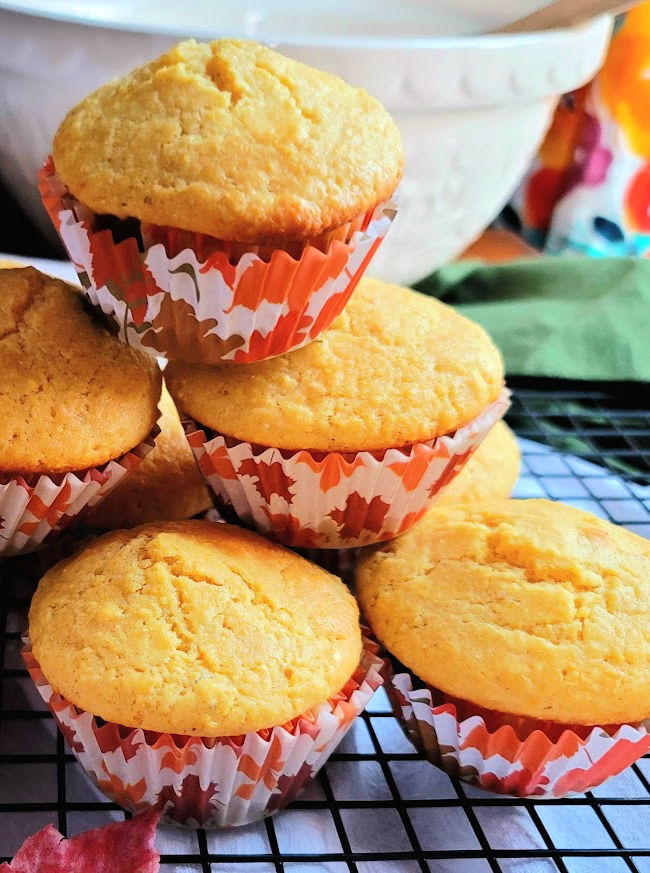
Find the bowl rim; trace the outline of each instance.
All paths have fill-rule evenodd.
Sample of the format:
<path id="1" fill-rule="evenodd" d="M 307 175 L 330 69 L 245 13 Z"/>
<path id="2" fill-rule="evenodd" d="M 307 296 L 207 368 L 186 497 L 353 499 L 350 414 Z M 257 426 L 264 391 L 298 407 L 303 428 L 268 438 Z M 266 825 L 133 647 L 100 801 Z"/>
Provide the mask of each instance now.
<path id="1" fill-rule="evenodd" d="M 247 35 L 236 29 L 225 29 L 219 33 L 219 37 L 251 38 L 276 46 L 334 48 L 434 50 L 438 52 L 452 51 L 457 52 L 465 49 L 494 51 L 500 48 L 522 48 L 538 46 L 541 42 L 549 49 L 560 49 L 568 41 L 574 41 L 578 36 L 591 37 L 612 20 L 610 15 L 601 15 L 580 24 L 558 29 L 511 34 L 481 34 L 454 36 L 433 36 L 429 37 L 395 36 L 386 37 L 347 35 L 317 36 L 293 34 L 287 35 L 274 31 L 264 34 Z M 121 19 L 107 20 L 47 6 L 42 3 L 22 0 L 0 0 L 0 12 L 8 12 L 41 19 L 100 29 L 114 30 L 123 33 L 156 35 L 181 38 L 182 28 L 171 24 L 153 22 L 149 24 L 143 21 L 131 22 Z M 196 39 L 215 39 L 215 29 L 204 26 L 188 29 Z"/>

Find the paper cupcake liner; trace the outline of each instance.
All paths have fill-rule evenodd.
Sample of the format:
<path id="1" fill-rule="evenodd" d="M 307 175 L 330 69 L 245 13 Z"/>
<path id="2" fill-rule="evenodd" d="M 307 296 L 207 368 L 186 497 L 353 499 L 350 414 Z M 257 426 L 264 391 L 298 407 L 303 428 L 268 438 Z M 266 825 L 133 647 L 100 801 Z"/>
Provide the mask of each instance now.
<path id="1" fill-rule="evenodd" d="M 129 472 L 135 469 L 152 449 L 160 431 L 157 424 L 144 441 L 123 455 L 100 466 L 73 472 L 53 474 L 0 474 L 0 558 L 32 552 L 58 536 L 73 520 L 77 520 L 86 510 L 100 502 Z"/>
<path id="2" fill-rule="evenodd" d="M 377 452 L 363 451 L 351 453 L 280 450 L 237 440 L 211 430 L 188 418 L 183 421 L 187 438 L 199 467 L 213 495 L 217 508 L 227 520 L 237 520 L 255 528 L 270 538 L 292 547 L 305 548 L 353 548 L 393 538 L 406 530 L 419 519 L 436 496 L 455 476 L 495 423 L 503 416 L 509 405 L 509 392 L 505 388 L 500 397 L 474 419 L 454 433 L 402 448 L 393 448 Z"/>
<path id="3" fill-rule="evenodd" d="M 134 813 L 155 806 L 161 809 L 163 821 L 198 827 L 223 827 L 248 824 L 280 810 L 290 803 L 323 765 L 384 680 L 382 674 L 384 663 L 377 655 L 377 644 L 366 638 L 360 665 L 340 693 L 324 703 L 283 725 L 236 737 L 206 738 L 155 733 L 103 722 L 77 707 L 53 691 L 43 674 L 27 640 L 23 655 L 28 670 L 78 760 L 91 778 L 110 799 Z"/>
<path id="4" fill-rule="evenodd" d="M 134 222 L 119 222 L 119 235 L 129 234 L 117 241 L 111 229 L 100 229 L 105 219 L 74 199 L 58 179 L 51 157 L 39 173 L 39 186 L 44 203 L 76 269 L 88 299 L 115 321 L 121 340 L 152 355 L 210 364 L 227 361 L 242 363 L 259 361 L 302 347 L 315 339 L 341 312 L 397 213 L 394 201 L 387 201 L 358 219 L 293 250 L 248 246 L 242 252 L 242 244 L 224 243 L 210 236 Z"/>
<path id="5" fill-rule="evenodd" d="M 354 590 L 355 574 L 356 565 L 361 549 L 352 548 L 346 549 L 293 548 L 293 550 L 302 557 L 311 562 L 318 565 L 330 573 L 339 577 L 349 587 Z M 200 518 L 216 523 L 226 523 L 216 508 L 212 507 L 200 515 Z"/>
<path id="6" fill-rule="evenodd" d="M 452 698 L 429 686 L 415 687 L 410 673 L 400 673 L 387 680 L 386 687 L 393 709 L 413 745 L 433 764 L 453 776 L 487 790 L 508 795 L 558 798 L 592 789 L 628 767 L 650 750 L 650 719 L 642 723 L 598 726 L 567 725 L 514 716 L 483 709 L 470 703 Z"/>

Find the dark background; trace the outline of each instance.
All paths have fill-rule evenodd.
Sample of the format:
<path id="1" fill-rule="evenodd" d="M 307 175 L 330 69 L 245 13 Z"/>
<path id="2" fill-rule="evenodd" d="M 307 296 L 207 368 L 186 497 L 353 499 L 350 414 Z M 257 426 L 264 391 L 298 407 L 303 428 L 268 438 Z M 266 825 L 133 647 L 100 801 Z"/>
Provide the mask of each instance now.
<path id="1" fill-rule="evenodd" d="M 64 256 L 62 251 L 46 240 L 40 232 L 27 217 L 20 206 L 0 181 L 0 215 L 4 216 L 0 232 L 0 252 L 31 257 L 60 258 Z"/>

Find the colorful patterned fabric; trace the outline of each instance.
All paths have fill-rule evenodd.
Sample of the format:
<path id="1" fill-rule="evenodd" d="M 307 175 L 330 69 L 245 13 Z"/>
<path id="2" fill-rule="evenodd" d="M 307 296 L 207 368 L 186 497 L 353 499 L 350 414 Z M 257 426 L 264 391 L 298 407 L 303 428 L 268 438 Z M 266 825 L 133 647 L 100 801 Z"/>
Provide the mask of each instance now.
<path id="1" fill-rule="evenodd" d="M 551 254 L 571 252 L 595 256 L 618 255 L 637 255 L 650 258 L 650 67 L 650 3 L 645 3 L 630 12 L 613 38 L 604 67 L 591 84 L 562 99 L 553 122 L 536 160 L 513 199 L 511 206 L 519 217 L 524 238 Z"/>

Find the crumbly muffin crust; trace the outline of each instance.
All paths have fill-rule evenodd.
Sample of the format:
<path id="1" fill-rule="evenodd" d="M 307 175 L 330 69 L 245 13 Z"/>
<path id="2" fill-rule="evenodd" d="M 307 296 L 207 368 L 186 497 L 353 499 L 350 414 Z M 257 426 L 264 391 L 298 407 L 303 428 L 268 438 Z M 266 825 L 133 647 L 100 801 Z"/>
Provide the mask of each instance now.
<path id="1" fill-rule="evenodd" d="M 161 373 L 154 359 L 121 343 L 100 323 L 78 290 L 64 282 L 43 274 L 31 267 L 0 269 L 0 369 L 3 375 L 0 391 L 0 471 L 4 473 L 51 473 L 82 470 L 108 461 L 135 447 L 151 430 L 158 416 L 157 406 L 161 387 Z"/>
<path id="2" fill-rule="evenodd" d="M 389 197 L 401 177 L 403 158 L 400 132 L 377 99 L 331 75 L 309 68 L 252 41 L 224 39 L 208 44 L 184 41 L 157 59 L 89 95 L 68 113 L 56 134 L 52 151 L 57 172 L 74 196 L 96 211 L 207 234 L 223 239 L 254 243 L 305 239 L 350 221 Z"/>
<path id="3" fill-rule="evenodd" d="M 167 383 L 178 407 L 204 425 L 241 440 L 279 448 L 346 451 L 377 450 L 409 444 L 454 431 L 475 417 L 497 398 L 502 388 L 503 366 L 500 354 L 483 329 L 438 301 L 411 290 L 363 278 L 341 316 L 316 341 L 299 350 L 264 362 L 242 365 L 196 366 L 173 360 L 166 370 Z"/>
<path id="4" fill-rule="evenodd" d="M 363 557 L 357 569 L 357 592 L 362 610 L 383 645 L 420 678 L 451 695 L 493 710 L 564 723 L 603 725 L 639 721 L 650 716 L 648 669 L 650 661 L 650 543 L 645 539 L 575 508 L 544 500 L 497 500 L 474 506 L 457 505 L 434 510 L 402 537 Z"/>
<path id="5" fill-rule="evenodd" d="M 29 630 L 34 654 L 51 686 L 79 707 L 105 720 L 156 731 L 209 737 L 237 735 L 284 723 L 339 692 L 356 668 L 362 651 L 357 603 L 340 580 L 301 557 L 241 528 L 197 520 L 140 526 L 130 531 L 115 531 L 95 540 L 72 558 L 57 565 L 44 576 L 31 604 Z"/>

